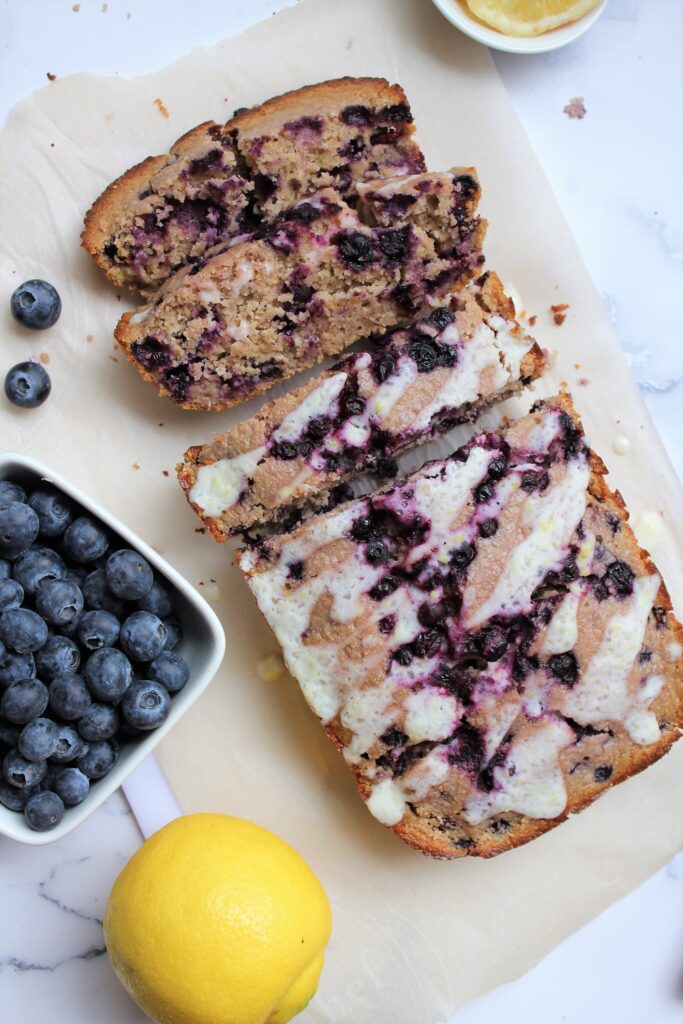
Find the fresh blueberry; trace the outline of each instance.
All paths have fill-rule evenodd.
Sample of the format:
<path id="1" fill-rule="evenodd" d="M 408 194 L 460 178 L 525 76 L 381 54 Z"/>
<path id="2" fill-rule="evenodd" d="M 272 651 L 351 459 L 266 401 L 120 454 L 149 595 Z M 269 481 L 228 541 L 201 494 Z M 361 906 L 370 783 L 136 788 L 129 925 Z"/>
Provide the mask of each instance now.
<path id="1" fill-rule="evenodd" d="M 86 608 L 93 610 L 104 610 L 110 612 L 118 618 L 122 617 L 125 611 L 125 602 L 115 597 L 108 589 L 104 569 L 97 569 L 88 574 L 83 584 L 83 591 Z"/>
<path id="2" fill-rule="evenodd" d="M 48 282 L 38 279 L 32 279 L 21 284 L 13 293 L 10 300 L 10 307 L 13 318 L 23 326 L 33 330 L 42 330 L 53 326 L 59 318 L 61 311 L 61 299 L 56 289 Z"/>
<path id="3" fill-rule="evenodd" d="M 22 408 L 35 408 L 43 404 L 51 392 L 51 381 L 48 373 L 41 364 L 27 361 L 16 364 L 8 372 L 5 378 L 4 387 L 7 399 L 13 404 Z"/>
<path id="4" fill-rule="evenodd" d="M 7 782 L 4 778 L 0 778 L 0 803 L 9 810 L 23 812 L 25 805 L 28 800 L 37 790 L 37 786 L 18 788 Z"/>
<path id="5" fill-rule="evenodd" d="M 107 561 L 105 569 L 106 579 L 109 589 L 116 597 L 127 600 L 139 600 L 149 593 L 153 583 L 153 571 L 147 562 L 138 552 L 128 549 L 123 549 L 113 553 Z"/>
<path id="6" fill-rule="evenodd" d="M 0 506 L 10 502 L 26 503 L 26 493 L 20 485 L 8 480 L 0 480 Z"/>
<path id="7" fill-rule="evenodd" d="M 59 627 L 60 629 L 60 633 L 65 637 L 74 641 L 76 641 L 78 637 L 78 630 L 80 623 L 81 615 L 76 615 L 70 622 Z"/>
<path id="8" fill-rule="evenodd" d="M 40 526 L 40 535 L 46 537 L 56 537 L 61 536 L 72 521 L 73 515 L 70 504 L 66 498 L 59 492 L 47 489 L 40 489 L 33 492 L 29 497 L 28 504 L 37 514 Z"/>
<path id="9" fill-rule="evenodd" d="M 69 638 L 59 635 L 49 636 L 42 649 L 36 653 L 35 662 L 38 675 L 49 682 L 59 675 L 66 673 L 76 673 L 80 665 L 81 657 L 78 646 Z"/>
<path id="10" fill-rule="evenodd" d="M 12 579 L 4 579 L 0 581 L 0 612 L 21 607 L 23 602 L 24 594 L 23 589 L 19 583 Z"/>
<path id="11" fill-rule="evenodd" d="M 162 651 L 150 664 L 146 671 L 149 678 L 162 683 L 169 692 L 174 693 L 183 688 L 189 679 L 189 668 L 186 662 L 181 657 L 170 651 Z"/>
<path id="12" fill-rule="evenodd" d="M 32 654 L 18 654 L 7 652 L 0 657 L 0 690 L 6 688 L 17 681 L 34 677 L 36 673 L 35 662 Z"/>
<path id="13" fill-rule="evenodd" d="M 91 610 L 84 613 L 79 621 L 78 632 L 78 638 L 81 644 L 89 651 L 95 651 L 105 647 L 112 647 L 118 639 L 120 630 L 120 624 L 118 620 L 112 613 L 102 610 Z"/>
<path id="14" fill-rule="evenodd" d="M 158 581 L 154 581 L 151 588 L 146 595 L 137 602 L 137 606 L 141 610 L 149 611 L 162 619 L 171 614 L 172 610 L 172 602 L 170 593 L 167 587 L 166 587 Z"/>
<path id="15" fill-rule="evenodd" d="M 10 560 L 15 560 L 27 550 L 37 537 L 39 528 L 39 521 L 35 512 L 26 504 L 14 501 L 9 501 L 0 506 L 0 556 Z"/>
<path id="16" fill-rule="evenodd" d="M 63 724 L 58 727 L 58 736 L 56 745 L 51 757 L 51 761 L 60 764 L 67 763 L 74 760 L 84 752 L 85 748 L 85 744 L 75 727 L 69 724 Z"/>
<path id="17" fill-rule="evenodd" d="M 52 580 L 48 579 L 43 582 L 38 589 L 35 600 L 35 606 L 37 611 L 48 623 L 57 627 L 67 625 L 80 616 L 84 605 L 83 595 L 77 584 L 64 580 Z"/>
<path id="18" fill-rule="evenodd" d="M 57 779 L 64 770 L 64 766 L 60 764 L 48 761 L 45 775 L 42 780 L 39 787 L 40 791 L 55 791 L 55 784 Z"/>
<path id="19" fill-rule="evenodd" d="M 48 636 L 48 628 L 46 623 L 40 615 L 30 609 L 22 608 L 14 608 L 0 613 L 0 638 L 6 646 L 20 654 L 31 653 L 40 649 L 46 641 Z"/>
<path id="20" fill-rule="evenodd" d="M 167 718 L 170 708 L 170 697 L 168 692 L 162 684 L 153 680 L 144 680 L 132 684 L 126 692 L 122 700 L 121 707 L 124 717 L 129 724 L 138 729 L 149 730 L 156 728 Z"/>
<path id="21" fill-rule="evenodd" d="M 29 761 L 40 761 L 51 757 L 58 740 L 58 727 L 50 718 L 39 717 L 26 724 L 21 732 L 18 743 L 18 748 L 21 755 Z"/>
<path id="22" fill-rule="evenodd" d="M 65 577 L 66 567 L 61 557 L 55 552 L 48 548 L 37 545 L 31 548 L 19 557 L 14 566 L 13 576 L 21 585 L 26 595 L 34 596 L 40 584 L 47 579 L 61 579 Z"/>
<path id="23" fill-rule="evenodd" d="M 8 579 L 12 577 L 12 566 L 10 562 L 6 559 L 0 558 L 0 581 Z"/>
<path id="24" fill-rule="evenodd" d="M 81 736 L 87 741 L 95 741 L 108 739 L 114 736 L 118 730 L 119 724 L 119 716 L 115 708 L 108 704 L 100 703 L 93 703 L 86 711 L 82 717 L 77 721 L 76 726 Z"/>
<path id="25" fill-rule="evenodd" d="M 3 776 L 7 782 L 18 788 L 29 787 L 39 785 L 46 773 L 47 769 L 46 761 L 32 761 L 24 758 L 18 750 L 13 749 L 6 754 L 3 763 Z"/>
<path id="26" fill-rule="evenodd" d="M 57 676 L 49 685 L 49 702 L 51 711 L 60 718 L 66 721 L 72 721 L 80 718 L 91 704 L 91 697 L 82 676 L 71 672 L 67 672 Z"/>
<path id="27" fill-rule="evenodd" d="M 161 620 L 150 612 L 138 611 L 129 616 L 124 622 L 121 628 L 120 639 L 120 645 L 125 654 L 134 661 L 151 661 L 163 650 L 167 637 L 167 628 Z M 2 621 L 0 616 L 0 627 Z"/>
<path id="28" fill-rule="evenodd" d="M 77 766 L 90 780 L 99 779 L 105 776 L 112 770 L 118 759 L 118 745 L 115 740 L 105 740 L 90 743 L 89 748 L 78 758 Z"/>
<path id="29" fill-rule="evenodd" d="M 89 778 L 80 770 L 74 767 L 69 767 L 62 771 L 55 783 L 55 791 L 62 800 L 65 805 L 72 806 L 76 805 L 82 802 L 88 794 L 90 786 Z"/>
<path id="30" fill-rule="evenodd" d="M 33 678 L 26 678 L 13 683 L 5 690 L 0 701 L 0 711 L 6 720 L 17 725 L 23 725 L 42 715 L 48 705 L 48 691 L 46 686 L 38 680 Z"/>
<path id="31" fill-rule="evenodd" d="M 3 744 L 7 747 L 16 747 L 21 730 L 18 726 L 12 724 L 0 717 L 0 744 Z"/>
<path id="32" fill-rule="evenodd" d="M 174 650 L 181 642 L 183 638 L 183 633 L 179 621 L 175 615 L 167 616 L 162 620 L 167 632 L 166 642 L 163 649 L 169 651 Z"/>
<path id="33" fill-rule="evenodd" d="M 106 647 L 91 655 L 85 666 L 85 677 L 90 692 L 98 699 L 108 701 L 116 701 L 121 698 L 131 683 L 133 677 L 132 668 L 129 661 L 123 653 L 117 649 Z"/>
<path id="34" fill-rule="evenodd" d="M 37 831 L 48 831 L 55 827 L 61 822 L 64 812 L 64 805 L 60 797 L 52 791 L 42 791 L 32 796 L 27 803 L 24 810 L 25 820 L 30 827 Z"/>
<path id="35" fill-rule="evenodd" d="M 80 564 L 85 564 L 93 562 L 104 555 L 108 547 L 108 540 L 104 529 L 93 520 L 85 515 L 72 522 L 65 532 L 63 544 L 65 553 L 74 561 Z"/>

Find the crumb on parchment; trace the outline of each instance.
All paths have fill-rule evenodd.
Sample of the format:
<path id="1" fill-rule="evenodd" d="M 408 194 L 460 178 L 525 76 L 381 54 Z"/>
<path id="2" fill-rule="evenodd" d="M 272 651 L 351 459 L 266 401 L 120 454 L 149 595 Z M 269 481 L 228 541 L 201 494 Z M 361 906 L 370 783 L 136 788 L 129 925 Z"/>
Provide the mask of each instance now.
<path id="1" fill-rule="evenodd" d="M 528 323 L 533 327 L 536 323 L 537 319 L 537 315 L 535 313 L 534 315 L 528 317 Z"/>
<path id="2" fill-rule="evenodd" d="M 206 533 L 206 528 L 204 527 L 196 527 L 194 530 L 195 533 L 204 534 Z"/>
<path id="3" fill-rule="evenodd" d="M 79 12 L 81 8 L 81 4 L 79 3 L 74 3 L 71 8 L 73 12 L 77 13 Z"/>
<path id="4" fill-rule="evenodd" d="M 551 305 L 550 309 L 553 315 L 553 320 L 557 326 L 561 326 L 566 319 L 566 311 L 571 307 L 566 303 L 560 303 L 562 304 Z"/>
<path id="5" fill-rule="evenodd" d="M 39 358 L 40 358 L 40 362 L 46 365 L 50 365 L 50 357 L 49 353 L 45 352 L 41 352 Z"/>
<path id="6" fill-rule="evenodd" d="M 164 118 L 168 119 L 170 115 L 168 109 L 164 104 L 161 98 L 157 97 L 154 101 L 154 103 Z"/>
<path id="7" fill-rule="evenodd" d="M 86 342 L 88 343 L 92 343 L 94 339 L 94 337 L 92 334 L 88 334 L 86 337 Z"/>
<path id="8" fill-rule="evenodd" d="M 163 469 L 162 471 L 162 475 L 166 477 L 169 477 L 169 472 L 167 469 Z"/>
<path id="9" fill-rule="evenodd" d="M 583 376 L 578 379 L 578 384 L 581 386 L 585 386 L 589 385 L 590 381 L 587 377 Z"/>
<path id="10" fill-rule="evenodd" d="M 141 467 L 139 463 L 137 462 L 133 462 L 131 468 L 134 470 L 139 470 Z"/>
<path id="11" fill-rule="evenodd" d="M 586 114 L 586 109 L 584 99 L 583 97 L 573 97 L 563 109 L 563 111 L 570 119 L 582 119 Z"/>
<path id="12" fill-rule="evenodd" d="M 57 75 L 55 73 L 47 72 L 47 77 L 50 82 L 54 81 L 57 79 Z"/>

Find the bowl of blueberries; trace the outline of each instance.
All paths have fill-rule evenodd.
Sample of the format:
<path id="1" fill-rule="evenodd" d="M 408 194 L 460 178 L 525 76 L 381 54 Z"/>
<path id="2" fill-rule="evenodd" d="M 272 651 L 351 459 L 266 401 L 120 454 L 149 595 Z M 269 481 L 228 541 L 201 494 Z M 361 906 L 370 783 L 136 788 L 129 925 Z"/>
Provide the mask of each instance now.
<path id="1" fill-rule="evenodd" d="M 25 843 L 41 844 L 61 838 L 79 824 L 116 789 L 204 690 L 220 666 L 226 644 L 221 624 L 209 605 L 177 571 L 112 515 L 50 469 L 25 455 L 0 453 L 0 832 Z"/>

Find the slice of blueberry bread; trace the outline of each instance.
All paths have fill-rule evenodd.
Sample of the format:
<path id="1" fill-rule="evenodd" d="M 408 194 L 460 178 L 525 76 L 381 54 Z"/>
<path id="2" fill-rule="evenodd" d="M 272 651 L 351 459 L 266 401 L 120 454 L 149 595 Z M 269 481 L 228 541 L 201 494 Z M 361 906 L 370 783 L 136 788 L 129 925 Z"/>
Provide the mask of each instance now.
<path id="1" fill-rule="evenodd" d="M 367 470 L 388 476 L 396 474 L 395 454 L 447 431 L 456 424 L 474 420 L 484 408 L 517 392 L 543 373 L 544 357 L 536 342 L 515 322 L 513 305 L 505 295 L 498 276 L 489 272 L 427 317 L 394 332 L 367 351 L 356 352 L 292 392 L 263 406 L 256 415 L 202 446 L 191 447 L 177 469 L 180 482 L 192 506 L 217 541 L 255 525 L 284 519 L 309 502 L 323 503 L 332 489 Z"/>
<path id="2" fill-rule="evenodd" d="M 201 256 L 214 244 L 237 236 L 288 207 L 305 193 L 330 185 L 348 197 L 356 180 L 423 171 L 424 159 L 413 137 L 412 116 L 403 89 L 380 78 L 343 78 L 287 93 L 235 116 L 223 125 L 208 121 L 187 133 L 164 155 L 149 158 L 118 177 L 94 203 L 85 218 L 82 244 L 116 286 L 128 287 L 147 296 L 182 265 Z"/>
<path id="3" fill-rule="evenodd" d="M 178 272 L 163 285 L 149 304 L 123 316 L 114 334 L 129 359 L 142 375 L 157 385 L 160 392 L 187 409 L 219 409 L 234 405 L 330 355 L 336 355 L 362 337 L 381 333 L 428 307 L 443 304 L 445 295 L 464 285 L 480 270 L 485 222 L 474 216 L 471 230 L 448 251 L 419 225 L 412 224 L 410 209 L 390 227 L 368 225 L 333 189 L 324 189 L 298 201 L 252 238 L 225 244 L 199 262 Z"/>
<path id="4" fill-rule="evenodd" d="M 590 451 L 568 395 L 541 402 L 504 432 L 481 434 L 446 460 L 430 463 L 413 475 L 373 495 L 308 520 L 295 532 L 270 538 L 237 553 L 238 563 L 308 702 L 351 767 L 370 812 L 413 847 L 438 857 L 491 856 L 533 839 L 664 754 L 679 737 L 683 723 L 683 631 L 673 614 L 665 585 L 646 552 L 636 543 L 621 496 L 606 487 L 604 463 Z"/>

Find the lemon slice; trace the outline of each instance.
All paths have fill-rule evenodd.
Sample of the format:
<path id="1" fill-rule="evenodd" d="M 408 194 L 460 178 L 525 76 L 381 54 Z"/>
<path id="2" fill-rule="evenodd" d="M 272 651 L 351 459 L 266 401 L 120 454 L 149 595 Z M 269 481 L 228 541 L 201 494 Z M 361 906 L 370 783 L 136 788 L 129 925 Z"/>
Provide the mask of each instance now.
<path id="1" fill-rule="evenodd" d="M 505 35 L 524 37 L 537 36 L 579 19 L 597 6 L 602 0 L 466 0 L 470 11 L 479 19 Z"/>

